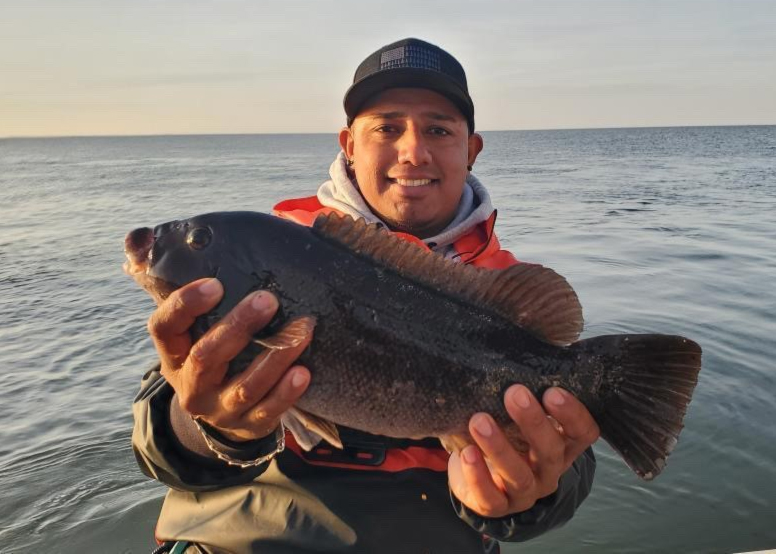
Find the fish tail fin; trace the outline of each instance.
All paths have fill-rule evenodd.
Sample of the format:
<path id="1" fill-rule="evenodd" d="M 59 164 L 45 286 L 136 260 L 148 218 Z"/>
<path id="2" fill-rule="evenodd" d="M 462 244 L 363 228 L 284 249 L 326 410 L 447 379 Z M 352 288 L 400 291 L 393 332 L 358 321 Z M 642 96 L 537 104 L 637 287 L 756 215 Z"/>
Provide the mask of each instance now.
<path id="1" fill-rule="evenodd" d="M 600 397 L 595 413 L 591 411 L 599 426 L 602 437 L 620 454 L 631 469 L 645 480 L 651 480 L 661 472 L 683 426 L 683 421 L 701 369 L 701 347 L 696 343 L 683 337 L 670 335 L 646 334 L 601 336 L 577 342 L 571 348 L 584 350 L 587 360 L 599 369 L 592 372 L 599 381 L 598 386 Z"/>

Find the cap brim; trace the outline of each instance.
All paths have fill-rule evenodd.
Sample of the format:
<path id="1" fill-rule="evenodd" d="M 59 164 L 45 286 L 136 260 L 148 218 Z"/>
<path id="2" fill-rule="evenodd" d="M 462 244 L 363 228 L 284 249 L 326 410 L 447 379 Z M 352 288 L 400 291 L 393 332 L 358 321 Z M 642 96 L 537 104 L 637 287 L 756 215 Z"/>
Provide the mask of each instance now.
<path id="1" fill-rule="evenodd" d="M 474 107 L 470 97 L 456 82 L 444 74 L 427 69 L 409 68 L 399 68 L 388 71 L 384 71 L 373 74 L 353 84 L 346 93 L 343 101 L 345 112 L 349 120 L 353 120 L 358 114 L 369 99 L 386 90 L 394 88 L 422 88 L 434 91 L 444 96 L 454 103 L 467 121 L 471 130 L 473 130 Z"/>

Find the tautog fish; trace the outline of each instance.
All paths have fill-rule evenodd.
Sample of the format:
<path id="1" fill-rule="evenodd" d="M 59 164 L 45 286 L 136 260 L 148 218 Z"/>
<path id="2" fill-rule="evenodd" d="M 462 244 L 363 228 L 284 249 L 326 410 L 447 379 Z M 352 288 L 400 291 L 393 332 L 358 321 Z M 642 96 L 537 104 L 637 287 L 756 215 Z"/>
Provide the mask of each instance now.
<path id="1" fill-rule="evenodd" d="M 524 384 L 538 397 L 550 386 L 561 386 L 586 405 L 600 427 L 601 434 L 639 476 L 650 480 L 660 472 L 678 437 L 700 368 L 702 350 L 695 342 L 679 336 L 652 334 L 603 336 L 577 341 L 583 324 L 580 302 L 568 282 L 549 268 L 525 263 L 502 270 L 487 270 L 454 263 L 372 225 L 337 215 L 320 216 L 311 229 L 270 215 L 247 212 L 210 213 L 132 232 L 126 237 L 127 270 L 159 301 L 182 285 L 203 277 L 218 277 L 225 289 L 223 300 L 212 312 L 199 319 L 192 331 L 195 339 L 251 292 L 263 288 L 276 294 L 282 306 L 269 330 L 256 338 L 258 344 L 233 363 L 232 371 L 240 371 L 259 348 L 283 348 L 293 343 L 300 326 L 314 326 L 314 339 L 298 361 L 312 371 L 311 385 L 297 403 L 295 414 L 334 445 L 339 445 L 335 423 L 379 435 L 406 438 L 439 437 L 449 450 L 471 442 L 466 425 L 474 412 L 490 412 L 501 426 L 514 427 L 503 405 L 503 392 L 514 383 Z M 519 433 L 511 433 L 519 447 Z"/>

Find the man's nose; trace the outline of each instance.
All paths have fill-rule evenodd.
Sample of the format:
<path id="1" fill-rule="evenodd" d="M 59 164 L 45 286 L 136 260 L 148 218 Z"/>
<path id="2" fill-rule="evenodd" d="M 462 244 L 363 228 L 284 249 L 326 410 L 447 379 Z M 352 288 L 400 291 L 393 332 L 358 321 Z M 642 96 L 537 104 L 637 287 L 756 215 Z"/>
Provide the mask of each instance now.
<path id="1" fill-rule="evenodd" d="M 420 166 L 430 163 L 432 158 L 430 150 L 425 137 L 419 128 L 412 127 L 408 127 L 402 134 L 397 143 L 398 155 L 398 159 L 399 163 L 409 163 L 415 166 Z"/>

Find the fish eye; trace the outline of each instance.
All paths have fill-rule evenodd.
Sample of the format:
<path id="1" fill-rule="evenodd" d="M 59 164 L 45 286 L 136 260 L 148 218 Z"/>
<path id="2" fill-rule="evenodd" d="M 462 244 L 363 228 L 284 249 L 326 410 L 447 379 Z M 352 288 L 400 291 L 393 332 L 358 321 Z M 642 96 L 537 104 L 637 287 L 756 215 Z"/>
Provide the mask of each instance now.
<path id="1" fill-rule="evenodd" d="M 212 234 L 211 230 L 205 227 L 199 227 L 194 229 L 193 229 L 187 234 L 186 241 L 190 247 L 196 250 L 200 250 L 206 248 L 212 240 Z"/>

